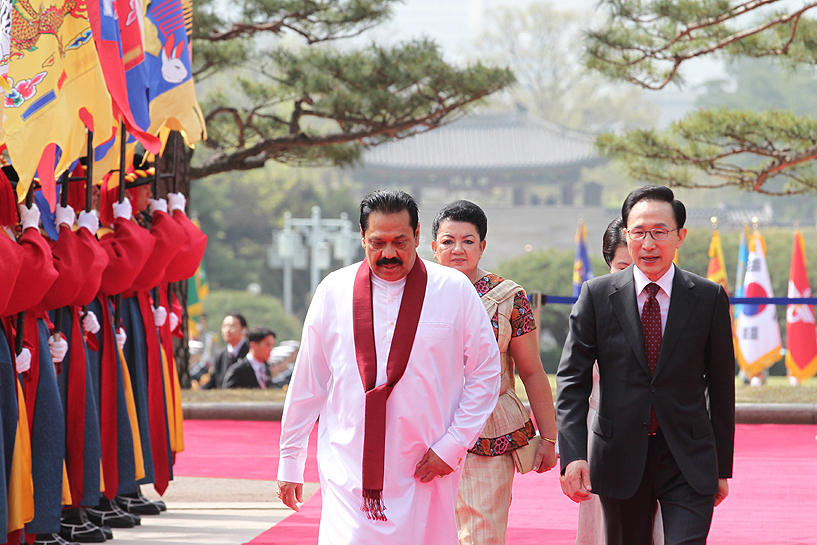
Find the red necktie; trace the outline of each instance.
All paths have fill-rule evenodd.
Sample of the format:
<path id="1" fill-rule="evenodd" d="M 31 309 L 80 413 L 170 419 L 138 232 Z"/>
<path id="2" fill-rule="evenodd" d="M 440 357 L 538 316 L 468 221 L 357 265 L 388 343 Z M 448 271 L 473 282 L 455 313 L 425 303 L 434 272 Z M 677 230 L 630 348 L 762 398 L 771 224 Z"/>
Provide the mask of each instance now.
<path id="1" fill-rule="evenodd" d="M 654 283 L 649 283 L 644 289 L 648 296 L 644 304 L 642 311 L 642 330 L 644 338 L 645 347 L 649 369 L 652 377 L 654 375 L 662 341 L 661 315 L 659 302 L 655 297 L 661 287 Z M 649 429 L 651 436 L 657 432 L 659 426 L 654 409 L 651 408 Z"/>

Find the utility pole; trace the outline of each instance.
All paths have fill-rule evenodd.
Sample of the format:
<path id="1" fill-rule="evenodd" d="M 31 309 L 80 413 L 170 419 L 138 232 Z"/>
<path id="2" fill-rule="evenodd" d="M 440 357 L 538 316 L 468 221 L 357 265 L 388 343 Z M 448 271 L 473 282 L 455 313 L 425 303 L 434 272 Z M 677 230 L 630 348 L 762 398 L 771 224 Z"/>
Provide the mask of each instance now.
<path id="1" fill-rule="evenodd" d="M 342 262 L 344 266 L 351 265 L 357 252 L 354 242 L 358 235 L 352 228 L 352 223 L 345 212 L 341 214 L 339 219 L 322 219 L 320 207 L 314 206 L 311 211 L 311 217 L 304 219 L 292 218 L 290 211 L 284 214 L 284 230 L 273 232 L 273 244 L 270 248 L 268 264 L 272 268 L 283 268 L 283 301 L 285 312 L 292 314 L 292 292 L 293 270 L 306 268 L 306 247 L 310 249 L 309 269 L 310 273 L 310 293 L 314 294 L 321 279 L 321 272 L 329 268 L 333 257 Z"/>

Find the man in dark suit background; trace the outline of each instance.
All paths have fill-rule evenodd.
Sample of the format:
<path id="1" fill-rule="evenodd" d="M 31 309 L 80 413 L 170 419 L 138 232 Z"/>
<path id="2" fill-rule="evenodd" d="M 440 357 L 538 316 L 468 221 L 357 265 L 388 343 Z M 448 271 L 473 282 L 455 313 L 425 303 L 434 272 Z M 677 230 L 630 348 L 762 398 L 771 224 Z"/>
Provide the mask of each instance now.
<path id="1" fill-rule="evenodd" d="M 270 386 L 271 374 L 267 362 L 274 347 L 276 338 L 275 332 L 267 328 L 255 327 L 250 329 L 247 335 L 249 346 L 248 354 L 229 368 L 224 378 L 223 388 L 261 388 L 265 389 Z"/>
<path id="2" fill-rule="evenodd" d="M 721 286 L 673 266 L 674 255 L 686 236 L 684 207 L 665 186 L 645 186 L 630 192 L 621 211 L 633 264 L 625 270 L 585 282 L 570 317 L 569 331 L 557 374 L 557 408 L 563 492 L 576 502 L 588 499 L 591 492 L 599 495 L 604 516 L 608 545 L 637 545 L 650 543 L 657 501 L 661 506 L 666 545 L 706 543 L 714 506 L 726 497 L 732 470 L 734 439 L 734 357 L 728 297 Z M 586 421 L 594 361 L 598 361 L 600 378 L 599 408 L 588 438 Z"/>
<path id="3" fill-rule="evenodd" d="M 208 381 L 201 388 L 206 389 L 218 389 L 223 388 L 223 383 L 227 370 L 240 359 L 247 355 L 249 347 L 246 340 L 247 328 L 247 322 L 243 315 L 236 313 L 230 313 L 223 319 L 221 330 L 222 338 L 226 342 L 226 346 L 219 350 L 214 358 Z"/>

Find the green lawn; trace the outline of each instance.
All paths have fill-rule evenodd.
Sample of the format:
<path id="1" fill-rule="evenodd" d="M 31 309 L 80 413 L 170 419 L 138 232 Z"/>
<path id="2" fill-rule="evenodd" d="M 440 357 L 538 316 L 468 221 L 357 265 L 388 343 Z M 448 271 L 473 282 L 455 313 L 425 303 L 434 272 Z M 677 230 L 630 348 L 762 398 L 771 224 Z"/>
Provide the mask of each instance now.
<path id="1" fill-rule="evenodd" d="M 754 387 L 744 384 L 742 380 L 736 379 L 736 402 L 741 403 L 817 403 L 817 378 L 813 378 L 802 385 L 795 387 L 790 386 L 786 377 L 773 376 L 769 378 L 765 385 L 761 387 Z M 182 402 L 240 402 L 244 401 L 261 402 L 283 401 L 287 391 L 278 389 L 262 390 L 182 390 Z M 528 399 L 526 395 L 520 381 L 517 381 L 517 392 L 523 400 Z M 551 386 L 555 394 L 555 378 L 550 376 Z"/>

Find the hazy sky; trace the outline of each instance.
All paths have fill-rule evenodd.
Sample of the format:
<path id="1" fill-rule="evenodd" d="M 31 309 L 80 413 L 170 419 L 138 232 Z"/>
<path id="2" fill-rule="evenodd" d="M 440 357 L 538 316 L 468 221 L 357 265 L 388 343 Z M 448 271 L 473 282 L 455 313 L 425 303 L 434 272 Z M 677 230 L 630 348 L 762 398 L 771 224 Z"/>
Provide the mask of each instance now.
<path id="1" fill-rule="evenodd" d="M 395 4 L 393 20 L 376 28 L 364 35 L 363 40 L 385 43 L 414 38 L 429 37 L 442 47 L 445 57 L 451 61 L 462 61 L 467 58 L 475 41 L 484 28 L 485 19 L 490 17 L 491 10 L 499 6 L 523 8 L 533 0 L 404 0 L 403 4 Z M 710 61 L 701 61 L 683 71 L 688 82 L 694 84 L 716 77 L 721 73 L 721 65 Z M 597 4 L 596 0 L 549 0 L 558 10 L 593 9 Z"/>

